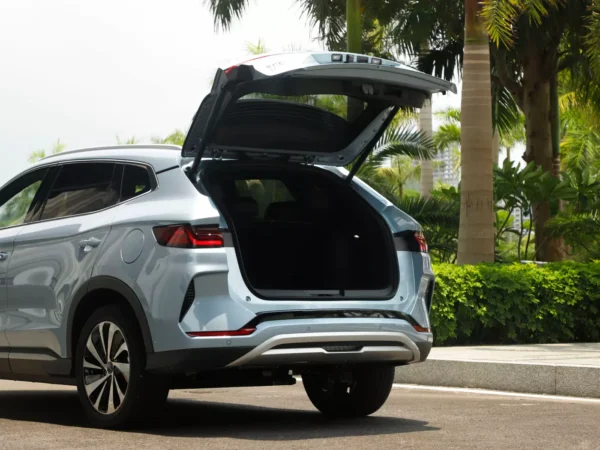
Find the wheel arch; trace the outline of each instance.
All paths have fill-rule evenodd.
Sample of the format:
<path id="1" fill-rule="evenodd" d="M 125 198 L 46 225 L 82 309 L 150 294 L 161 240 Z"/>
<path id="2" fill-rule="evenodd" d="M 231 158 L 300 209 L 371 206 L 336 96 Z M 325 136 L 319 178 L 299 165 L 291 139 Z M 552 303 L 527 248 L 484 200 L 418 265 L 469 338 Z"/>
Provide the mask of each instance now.
<path id="1" fill-rule="evenodd" d="M 113 304 L 124 303 L 129 306 L 136 319 L 141 332 L 146 354 L 154 352 L 153 344 L 148 321 L 140 300 L 133 290 L 125 283 L 113 277 L 105 276 L 99 276 L 90 279 L 79 289 L 73 299 L 68 315 L 67 338 L 66 344 L 67 350 L 67 358 L 74 359 L 74 350 L 76 343 L 73 342 L 74 334 L 79 332 L 75 326 L 76 319 L 78 319 L 78 313 L 87 308 L 95 309 L 103 305 L 94 294 L 103 291 L 110 291 L 117 295 L 108 303 Z M 78 324 L 81 328 L 84 324 Z"/>

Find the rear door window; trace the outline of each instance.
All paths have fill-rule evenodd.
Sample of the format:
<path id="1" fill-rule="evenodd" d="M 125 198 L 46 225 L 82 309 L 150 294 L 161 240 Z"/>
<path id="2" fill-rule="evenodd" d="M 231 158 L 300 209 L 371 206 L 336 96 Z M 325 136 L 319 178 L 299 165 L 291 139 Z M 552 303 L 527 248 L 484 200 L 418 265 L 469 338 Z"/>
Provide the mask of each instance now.
<path id="1" fill-rule="evenodd" d="M 104 209 L 117 203 L 119 195 L 119 183 L 117 165 L 113 163 L 81 163 L 67 164 L 62 167 L 55 182 L 50 191 L 41 215 L 42 220 L 54 219 L 76 215 L 90 213 Z"/>

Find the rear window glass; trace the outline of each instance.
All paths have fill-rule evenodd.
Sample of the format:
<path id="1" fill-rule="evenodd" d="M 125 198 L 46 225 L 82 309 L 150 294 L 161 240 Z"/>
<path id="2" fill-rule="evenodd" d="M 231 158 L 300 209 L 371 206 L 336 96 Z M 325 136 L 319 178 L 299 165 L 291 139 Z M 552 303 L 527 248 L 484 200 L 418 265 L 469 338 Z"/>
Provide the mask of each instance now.
<path id="1" fill-rule="evenodd" d="M 242 198 L 250 198 L 254 200 L 258 207 L 258 216 L 263 219 L 268 206 L 273 203 L 288 202 L 295 202 L 295 200 L 285 184 L 281 180 L 271 179 L 252 179 L 248 180 L 238 180 L 235 182 L 237 194 Z"/>
<path id="2" fill-rule="evenodd" d="M 63 166 L 51 190 L 41 216 L 42 220 L 52 219 L 93 212 L 106 208 L 115 204 L 119 198 L 115 183 L 115 177 L 116 165 L 109 163 L 78 163 L 76 164 L 67 164 Z"/>
<path id="3" fill-rule="evenodd" d="M 257 93 L 253 93 L 240 98 L 240 100 L 256 99 L 277 100 L 283 100 L 288 102 L 311 106 L 325 110 L 343 118 L 347 118 L 347 113 L 348 97 L 343 95 L 322 95 L 318 94 L 314 95 L 286 96 L 270 94 Z"/>

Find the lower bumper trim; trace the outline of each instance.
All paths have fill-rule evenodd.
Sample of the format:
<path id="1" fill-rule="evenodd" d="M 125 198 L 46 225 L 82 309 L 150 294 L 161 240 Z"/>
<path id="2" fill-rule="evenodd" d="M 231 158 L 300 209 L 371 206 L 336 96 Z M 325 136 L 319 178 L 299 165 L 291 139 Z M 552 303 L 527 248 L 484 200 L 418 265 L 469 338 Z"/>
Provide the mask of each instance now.
<path id="1" fill-rule="evenodd" d="M 230 363 L 227 367 L 256 366 L 287 364 L 292 365 L 315 364 L 330 364 L 376 362 L 417 362 L 421 360 L 420 349 L 414 342 L 403 333 L 393 332 L 330 332 L 328 333 L 309 333 L 277 335 L 267 340 L 238 359 Z M 351 343 L 361 342 L 360 348 L 355 351 L 327 351 L 327 343 Z M 388 345 L 379 345 L 384 340 Z M 322 347 L 314 345 L 319 343 L 323 343 Z"/>
<path id="2" fill-rule="evenodd" d="M 147 354 L 147 358 L 146 369 L 152 372 L 156 372 L 168 374 L 180 374 L 192 372 L 198 372 L 222 368 L 241 357 L 245 354 L 252 350 L 252 347 L 238 347 L 226 348 L 221 347 L 217 348 L 209 348 L 191 349 L 157 352 Z"/>

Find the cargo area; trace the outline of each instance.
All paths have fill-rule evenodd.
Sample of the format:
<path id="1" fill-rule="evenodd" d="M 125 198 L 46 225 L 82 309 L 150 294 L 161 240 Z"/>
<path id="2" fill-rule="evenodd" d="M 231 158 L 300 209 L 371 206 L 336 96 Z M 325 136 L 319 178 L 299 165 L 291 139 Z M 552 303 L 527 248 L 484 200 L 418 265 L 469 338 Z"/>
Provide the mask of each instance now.
<path id="1" fill-rule="evenodd" d="M 398 270 L 392 235 L 382 217 L 342 178 L 324 169 L 297 164 L 226 161 L 215 161 L 202 169 L 200 178 L 203 186 L 223 215 L 229 226 L 241 270 L 248 287 L 263 298 L 309 298 L 313 299 L 352 298 L 366 298 L 379 299 L 391 297 L 398 286 Z"/>

